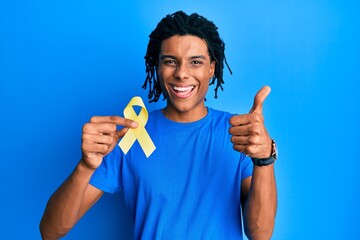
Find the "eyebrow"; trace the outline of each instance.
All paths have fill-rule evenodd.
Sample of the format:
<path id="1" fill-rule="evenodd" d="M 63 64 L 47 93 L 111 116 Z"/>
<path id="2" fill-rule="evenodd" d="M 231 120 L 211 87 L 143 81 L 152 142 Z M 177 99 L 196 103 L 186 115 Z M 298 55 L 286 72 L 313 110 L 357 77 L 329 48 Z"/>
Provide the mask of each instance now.
<path id="1" fill-rule="evenodd" d="M 160 60 L 162 60 L 166 58 L 175 59 L 175 60 L 178 59 L 174 56 L 170 55 L 161 55 L 160 58 Z M 194 55 L 196 56 L 191 56 L 190 59 L 200 59 L 198 58 L 206 60 L 207 58 L 203 55 Z"/>
<path id="2" fill-rule="evenodd" d="M 189 59 L 198 59 L 198 58 L 206 60 L 207 58 L 203 55 L 199 55 L 197 56 L 193 56 Z"/>
<path id="3" fill-rule="evenodd" d="M 162 60 L 166 58 L 175 59 L 177 58 L 171 55 L 161 55 L 160 58 L 160 60 Z"/>

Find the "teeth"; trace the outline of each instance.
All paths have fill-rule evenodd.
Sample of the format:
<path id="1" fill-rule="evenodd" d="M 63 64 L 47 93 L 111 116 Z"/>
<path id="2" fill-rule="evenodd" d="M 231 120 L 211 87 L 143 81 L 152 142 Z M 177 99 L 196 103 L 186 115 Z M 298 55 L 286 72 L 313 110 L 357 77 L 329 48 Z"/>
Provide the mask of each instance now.
<path id="1" fill-rule="evenodd" d="M 179 92 L 183 92 L 190 91 L 194 88 L 194 86 L 182 87 L 173 86 L 173 89 Z"/>

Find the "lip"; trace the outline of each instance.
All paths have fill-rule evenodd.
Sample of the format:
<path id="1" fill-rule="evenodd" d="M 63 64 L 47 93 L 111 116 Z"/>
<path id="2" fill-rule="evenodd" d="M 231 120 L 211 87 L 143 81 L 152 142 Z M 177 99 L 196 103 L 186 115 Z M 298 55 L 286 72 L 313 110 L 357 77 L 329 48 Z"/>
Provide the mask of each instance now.
<path id="1" fill-rule="evenodd" d="M 193 92 L 196 87 L 195 85 L 185 85 L 173 84 L 169 84 L 169 87 L 172 94 L 173 95 L 178 98 L 181 99 L 185 99 L 191 97 L 191 96 Z"/>

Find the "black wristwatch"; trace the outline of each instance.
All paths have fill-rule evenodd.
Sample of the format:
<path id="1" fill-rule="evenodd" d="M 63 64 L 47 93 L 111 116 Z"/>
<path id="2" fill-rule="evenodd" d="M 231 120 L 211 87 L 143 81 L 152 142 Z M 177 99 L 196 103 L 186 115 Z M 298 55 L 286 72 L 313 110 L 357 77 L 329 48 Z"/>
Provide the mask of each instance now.
<path id="1" fill-rule="evenodd" d="M 253 164 L 257 166 L 265 166 L 269 165 L 273 163 L 277 160 L 278 155 L 277 148 L 275 141 L 272 138 L 272 152 L 270 157 L 268 158 L 252 158 Z"/>

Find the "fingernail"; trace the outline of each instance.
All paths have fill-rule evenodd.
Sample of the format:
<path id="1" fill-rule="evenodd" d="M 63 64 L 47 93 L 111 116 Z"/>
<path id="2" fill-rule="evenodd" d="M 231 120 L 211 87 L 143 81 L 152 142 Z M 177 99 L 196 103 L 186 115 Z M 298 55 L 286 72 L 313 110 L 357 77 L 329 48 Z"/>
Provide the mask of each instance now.
<path id="1" fill-rule="evenodd" d="M 131 125 L 132 127 L 136 128 L 138 125 L 138 123 L 136 122 L 132 122 Z"/>

